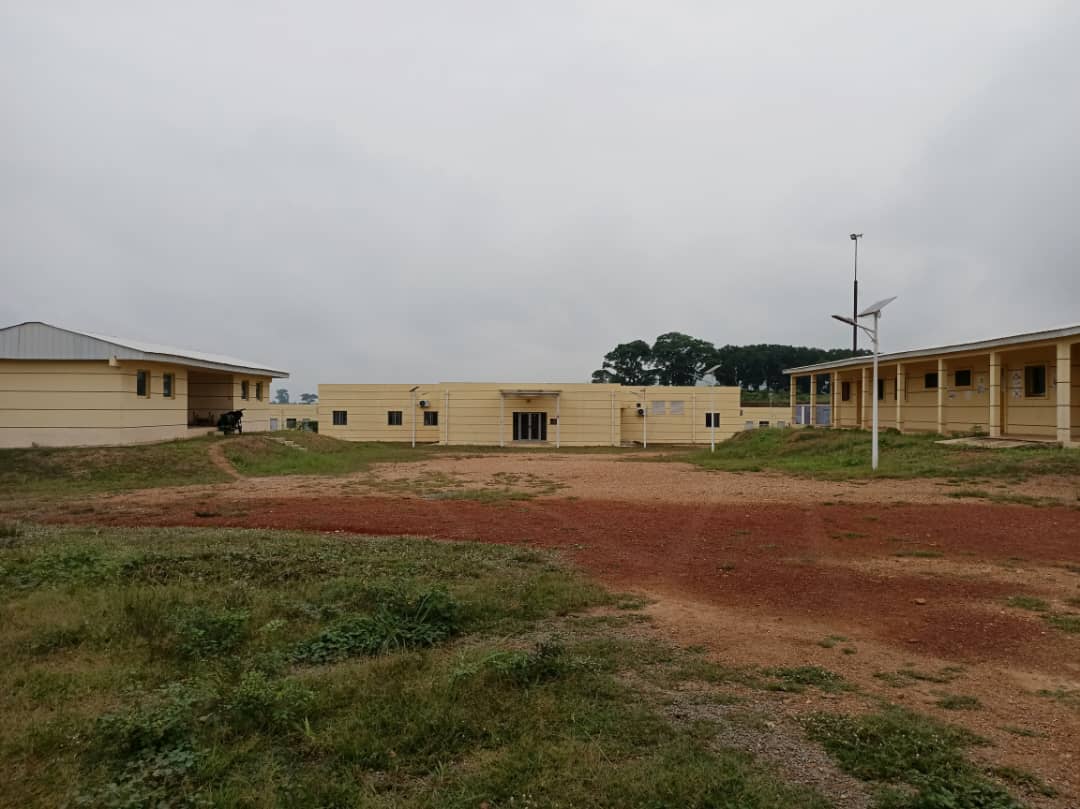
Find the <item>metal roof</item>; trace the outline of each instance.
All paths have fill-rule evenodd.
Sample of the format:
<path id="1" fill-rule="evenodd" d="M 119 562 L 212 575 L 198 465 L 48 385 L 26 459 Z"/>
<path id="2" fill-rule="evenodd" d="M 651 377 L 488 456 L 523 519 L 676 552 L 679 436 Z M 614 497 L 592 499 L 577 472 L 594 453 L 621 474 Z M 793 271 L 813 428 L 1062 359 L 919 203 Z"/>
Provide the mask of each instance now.
<path id="1" fill-rule="evenodd" d="M 288 372 L 272 368 L 263 363 L 249 361 L 229 356 L 196 351 L 138 340 L 76 331 L 41 322 L 31 321 L 0 329 L 0 359 L 39 360 L 138 360 L 161 362 L 214 370 L 249 373 L 287 379 Z"/>
<path id="2" fill-rule="evenodd" d="M 1080 325 L 1072 325 L 1041 331 L 1025 333 L 998 338 L 879 355 L 879 363 L 887 363 L 944 354 L 969 353 L 1027 343 L 1065 338 L 1080 335 Z M 874 361 L 871 354 L 846 359 L 793 368 L 783 370 L 784 374 L 802 374 L 825 370 L 860 366 Z"/>

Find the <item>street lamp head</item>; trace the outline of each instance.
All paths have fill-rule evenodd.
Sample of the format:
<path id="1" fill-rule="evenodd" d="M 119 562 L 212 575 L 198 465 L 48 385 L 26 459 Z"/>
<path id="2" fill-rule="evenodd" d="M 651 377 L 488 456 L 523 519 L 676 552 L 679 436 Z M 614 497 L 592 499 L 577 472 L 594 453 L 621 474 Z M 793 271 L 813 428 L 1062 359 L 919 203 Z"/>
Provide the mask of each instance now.
<path id="1" fill-rule="evenodd" d="M 854 319 L 844 316 L 833 314 L 832 318 L 851 326 L 862 327 Z"/>
<path id="2" fill-rule="evenodd" d="M 857 233 L 853 233 L 851 234 L 850 235 L 850 239 L 854 241 L 858 239 L 863 237 L 862 233 L 855 234 Z"/>
<path id="3" fill-rule="evenodd" d="M 858 317 L 866 317 L 872 315 L 880 315 L 882 309 L 890 303 L 895 300 L 897 296 L 893 296 L 875 303 L 858 313 Z"/>

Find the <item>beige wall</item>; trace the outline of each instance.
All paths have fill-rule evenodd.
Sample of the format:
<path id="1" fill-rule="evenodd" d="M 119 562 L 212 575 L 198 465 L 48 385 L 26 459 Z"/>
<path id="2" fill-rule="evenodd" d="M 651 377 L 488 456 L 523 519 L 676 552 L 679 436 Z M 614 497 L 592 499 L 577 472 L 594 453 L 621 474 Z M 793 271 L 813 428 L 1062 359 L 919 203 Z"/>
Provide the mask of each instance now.
<path id="1" fill-rule="evenodd" d="M 709 437 L 703 422 L 709 401 L 714 399 L 722 420 L 716 438 L 724 439 L 740 428 L 737 388 L 651 387 L 647 389 L 588 383 L 549 384 L 529 383 L 444 383 L 417 386 L 415 401 L 428 400 L 428 408 L 413 407 L 412 385 L 370 385 L 320 384 L 318 413 L 321 433 L 348 440 L 410 442 L 412 435 L 412 414 L 416 415 L 416 441 L 457 445 L 493 445 L 513 443 L 513 412 L 545 412 L 547 443 L 563 446 L 596 446 L 644 441 L 646 428 L 649 443 L 708 443 Z M 402 425 L 388 425 L 387 411 L 402 411 Z M 438 413 L 438 426 L 423 426 L 423 412 Z M 333 425 L 333 411 L 346 411 L 348 425 Z M 647 418 L 636 415 L 639 401 L 650 409 Z M 524 391 L 503 396 L 502 391 Z M 537 394 L 540 390 L 560 396 Z"/>
<path id="2" fill-rule="evenodd" d="M 775 427 L 782 423 L 788 427 L 791 422 L 791 411 L 788 405 L 780 406 L 772 405 L 743 404 L 740 409 L 740 419 L 741 429 L 747 429 L 747 423 L 752 422 L 756 430 L 762 422 L 768 422 L 768 427 Z M 819 397 L 819 404 L 828 404 L 828 397 Z"/>
<path id="3" fill-rule="evenodd" d="M 223 382 L 215 385 L 211 399 L 188 398 L 193 376 L 198 381 L 202 372 L 184 366 L 140 361 L 123 361 L 116 367 L 105 361 L 52 361 L 0 360 L 0 447 L 99 445 L 138 443 L 183 438 L 213 430 L 188 428 L 192 400 L 203 406 L 209 401 L 221 410 L 245 407 L 244 429 L 254 431 L 267 429 L 266 403 L 255 400 L 255 381 L 263 381 L 264 397 L 269 388 L 270 378 L 251 377 L 251 400 L 239 401 L 240 382 L 229 374 L 212 375 Z M 138 396 L 135 388 L 138 370 L 149 371 L 149 397 Z M 168 373 L 174 374 L 173 396 L 163 396 L 163 376 Z"/>
<path id="4" fill-rule="evenodd" d="M 273 427 L 273 420 L 277 420 L 277 430 L 290 429 L 287 425 L 288 419 L 295 419 L 297 428 L 303 420 L 318 421 L 318 409 L 316 404 L 279 404 L 271 402 L 267 407 L 267 417 Z"/>

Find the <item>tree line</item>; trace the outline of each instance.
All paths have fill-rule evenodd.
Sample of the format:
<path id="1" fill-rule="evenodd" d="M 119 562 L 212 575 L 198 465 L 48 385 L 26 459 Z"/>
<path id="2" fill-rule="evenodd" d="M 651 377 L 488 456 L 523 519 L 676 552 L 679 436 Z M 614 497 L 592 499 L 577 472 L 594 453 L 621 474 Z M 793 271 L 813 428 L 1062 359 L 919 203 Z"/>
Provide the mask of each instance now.
<path id="1" fill-rule="evenodd" d="M 708 341 L 677 332 L 659 335 L 652 345 L 640 339 L 618 345 L 604 356 L 602 367 L 592 373 L 592 383 L 614 382 L 629 385 L 672 385 L 687 386 L 697 384 L 710 368 L 718 385 L 738 386 L 745 390 L 785 392 L 788 384 L 783 369 L 869 354 L 867 350 L 831 349 L 776 344 L 726 345 L 719 347 Z"/>

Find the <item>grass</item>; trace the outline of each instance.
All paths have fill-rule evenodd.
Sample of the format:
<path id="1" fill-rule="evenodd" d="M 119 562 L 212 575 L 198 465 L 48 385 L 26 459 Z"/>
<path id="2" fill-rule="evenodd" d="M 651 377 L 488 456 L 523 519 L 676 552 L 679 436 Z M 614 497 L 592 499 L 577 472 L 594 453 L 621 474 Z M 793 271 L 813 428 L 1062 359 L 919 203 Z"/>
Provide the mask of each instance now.
<path id="1" fill-rule="evenodd" d="M 967 759 L 966 751 L 982 741 L 967 731 L 900 708 L 889 707 L 879 712 L 857 716 L 818 713 L 806 721 L 808 736 L 822 744 L 842 769 L 856 777 L 879 785 L 876 805 L 881 809 L 927 809 L 931 807 L 951 807 L 955 809 L 1020 809 L 1021 805 L 1004 790 L 988 779 Z"/>
<path id="2" fill-rule="evenodd" d="M 0 449 L 0 493 L 14 497 L 30 495 L 75 495 L 161 486 L 224 482 L 230 478 L 211 463 L 208 451 L 213 442 L 223 439 L 206 437 L 143 445 L 111 447 Z"/>
<path id="3" fill-rule="evenodd" d="M 501 546 L 255 530 L 46 528 L 26 525 L 0 549 L 0 651 L 9 663 L 0 669 L 0 770 L 5 773 L 3 803 L 22 806 L 429 807 L 523 806 L 825 808 L 822 797 L 783 782 L 746 755 L 714 746 L 709 723 L 672 723 L 648 683 L 729 682 L 746 676 L 650 639 L 596 617 L 634 615 L 641 601 L 609 593 L 564 567 L 550 554 Z M 776 676 L 830 688 L 836 675 L 792 670 Z"/>
<path id="4" fill-rule="evenodd" d="M 899 478 L 951 478 L 961 482 L 982 479 L 1018 480 L 1035 475 L 1080 475 L 1080 454 L 1052 446 L 1000 449 L 948 446 L 935 443 L 941 436 L 886 431 L 880 435 L 880 465 L 876 473 L 870 469 L 870 436 L 866 431 L 789 428 L 745 431 L 718 445 L 715 452 L 702 451 L 689 454 L 686 459 L 705 468 L 729 471 L 771 471 L 832 480 L 872 477 Z"/>
<path id="5" fill-rule="evenodd" d="M 946 710 L 977 710 L 982 708 L 982 704 L 976 697 L 967 695 L 944 695 L 934 703 L 939 707 Z"/>
<path id="6" fill-rule="evenodd" d="M 1051 626 L 1061 631 L 1073 634 L 1080 633 L 1080 615 L 1076 614 L 1053 613 L 1043 615 L 1044 620 Z"/>
<path id="7" fill-rule="evenodd" d="M 763 673 L 773 680 L 765 686 L 769 690 L 797 693 L 803 693 L 807 687 L 813 687 L 828 693 L 834 693 L 852 689 L 840 675 L 817 666 L 801 666 L 799 667 L 782 667 L 766 668 Z"/>
<path id="8" fill-rule="evenodd" d="M 873 675 L 877 679 L 881 680 L 891 687 L 898 688 L 908 687 L 918 682 L 925 682 L 937 684 L 948 684 L 959 678 L 963 672 L 963 668 L 956 666 L 947 666 L 935 673 L 923 671 L 909 667 L 900 669 L 894 672 L 878 672 Z"/>
<path id="9" fill-rule="evenodd" d="M 1008 606 L 1022 609 L 1030 611 L 1044 612 L 1049 609 L 1049 604 L 1043 599 L 1031 596 L 1020 595 L 1009 598 L 1006 602 Z"/>

